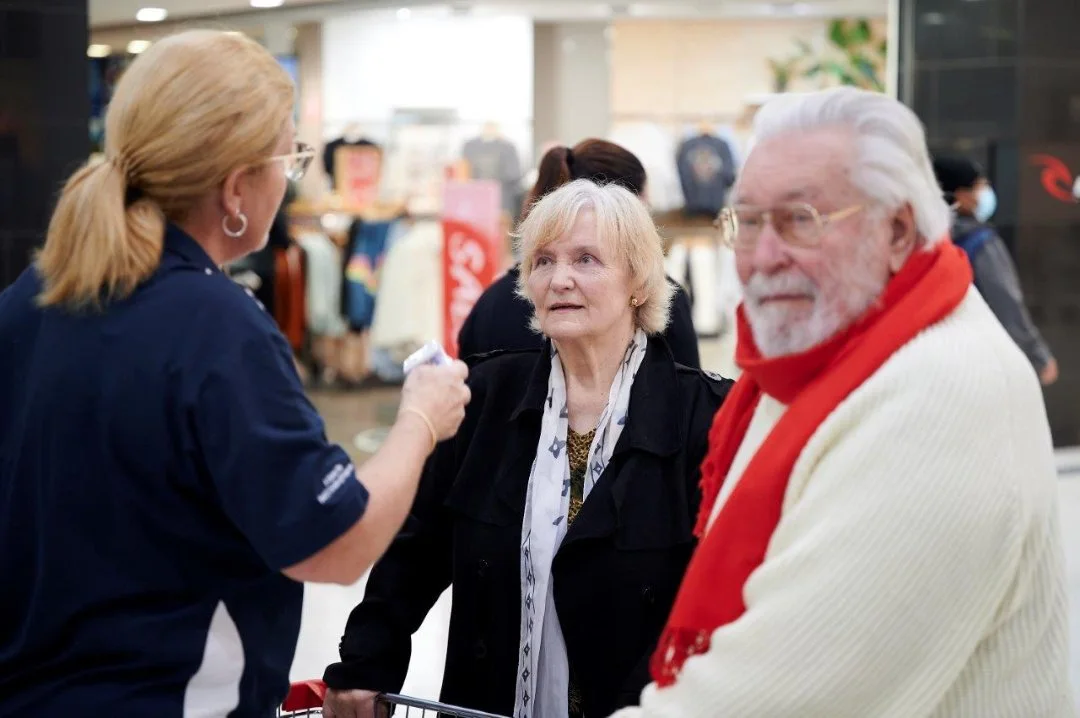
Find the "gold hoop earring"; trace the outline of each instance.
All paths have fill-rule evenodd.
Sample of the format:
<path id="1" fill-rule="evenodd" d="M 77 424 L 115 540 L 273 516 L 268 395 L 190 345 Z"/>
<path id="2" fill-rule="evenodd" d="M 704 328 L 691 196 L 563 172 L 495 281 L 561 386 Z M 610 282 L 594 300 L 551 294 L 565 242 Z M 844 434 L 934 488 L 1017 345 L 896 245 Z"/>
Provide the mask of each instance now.
<path id="1" fill-rule="evenodd" d="M 237 230 L 232 230 L 229 226 L 229 216 L 225 215 L 222 220 L 222 227 L 225 234 L 232 238 L 238 238 L 242 236 L 246 233 L 248 226 L 248 220 L 245 214 L 240 212 L 236 215 L 240 222 L 240 228 Z"/>

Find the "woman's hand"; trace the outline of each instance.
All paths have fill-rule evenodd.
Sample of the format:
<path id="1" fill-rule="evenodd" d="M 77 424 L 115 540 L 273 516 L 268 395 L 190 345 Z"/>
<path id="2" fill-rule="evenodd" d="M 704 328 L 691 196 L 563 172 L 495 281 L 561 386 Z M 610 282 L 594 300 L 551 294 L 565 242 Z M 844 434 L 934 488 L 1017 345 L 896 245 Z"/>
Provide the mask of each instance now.
<path id="1" fill-rule="evenodd" d="M 329 689 L 324 700 L 323 713 L 324 718 L 387 718 L 387 712 L 384 708 L 377 717 L 375 712 L 377 693 L 372 691 L 358 690 L 339 690 Z"/>
<path id="2" fill-rule="evenodd" d="M 455 435 L 465 416 L 465 408 L 471 398 L 471 393 L 465 382 L 468 376 L 468 368 L 462 361 L 454 361 L 451 365 L 439 366 L 426 365 L 415 368 L 408 376 L 404 384 L 399 412 L 399 417 L 411 411 L 427 421 L 435 441 L 442 441 Z"/>

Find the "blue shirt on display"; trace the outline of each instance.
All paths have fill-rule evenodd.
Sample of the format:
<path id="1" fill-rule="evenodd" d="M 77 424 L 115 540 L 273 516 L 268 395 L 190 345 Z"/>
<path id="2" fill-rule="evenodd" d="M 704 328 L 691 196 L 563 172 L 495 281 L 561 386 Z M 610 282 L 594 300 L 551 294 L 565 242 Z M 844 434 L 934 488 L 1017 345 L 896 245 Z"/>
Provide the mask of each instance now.
<path id="1" fill-rule="evenodd" d="M 346 452 L 326 440 L 323 423 L 303 391 L 287 342 L 259 302 L 220 271 L 193 238 L 170 225 L 159 270 L 132 295 L 97 312 L 73 313 L 34 304 L 42 282 L 30 268 L 0 298 L 0 715 L 115 716 L 272 716 L 285 693 L 299 630 L 303 587 L 280 572 L 316 554 L 360 519 L 369 499 Z"/>
<path id="2" fill-rule="evenodd" d="M 728 191 L 736 179 L 735 157 L 727 141 L 712 135 L 699 135 L 686 140 L 680 146 L 677 152 L 677 165 L 684 194 L 686 214 L 717 215 L 724 205 Z"/>

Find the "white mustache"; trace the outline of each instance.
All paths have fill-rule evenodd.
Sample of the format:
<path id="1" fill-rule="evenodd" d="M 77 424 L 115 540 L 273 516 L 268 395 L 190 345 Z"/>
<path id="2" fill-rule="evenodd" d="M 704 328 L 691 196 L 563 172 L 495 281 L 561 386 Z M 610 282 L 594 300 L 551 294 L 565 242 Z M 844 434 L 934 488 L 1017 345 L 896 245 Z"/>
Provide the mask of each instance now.
<path id="1" fill-rule="evenodd" d="M 812 280 L 804 275 L 795 273 L 767 276 L 756 272 L 744 286 L 744 294 L 746 299 L 753 303 L 760 303 L 763 299 L 777 295 L 805 294 L 811 296 L 816 300 L 819 294 L 819 290 Z"/>

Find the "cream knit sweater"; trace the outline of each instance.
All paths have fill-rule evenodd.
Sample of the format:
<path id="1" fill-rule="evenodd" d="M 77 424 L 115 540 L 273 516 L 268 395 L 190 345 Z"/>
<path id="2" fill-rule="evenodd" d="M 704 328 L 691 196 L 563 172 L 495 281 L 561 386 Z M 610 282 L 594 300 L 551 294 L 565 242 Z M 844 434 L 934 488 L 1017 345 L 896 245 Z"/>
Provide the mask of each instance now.
<path id="1" fill-rule="evenodd" d="M 1067 600 L 1051 439 L 1040 389 L 1034 371 L 974 289 L 950 316 L 913 339 L 835 410 L 811 438 L 794 466 L 780 520 L 763 562 L 743 589 L 747 612 L 737 621 L 713 632 L 710 651 L 687 660 L 677 683 L 669 688 L 646 687 L 641 707 L 621 711 L 617 718 L 1062 718 L 1076 715 L 1068 679 Z M 734 462 L 719 503 L 724 499 L 786 406 L 764 396 Z"/>

